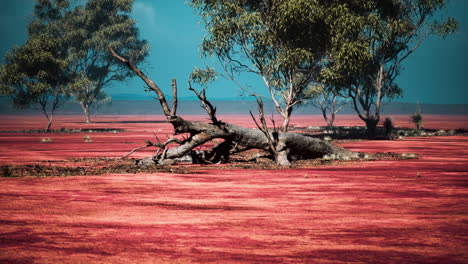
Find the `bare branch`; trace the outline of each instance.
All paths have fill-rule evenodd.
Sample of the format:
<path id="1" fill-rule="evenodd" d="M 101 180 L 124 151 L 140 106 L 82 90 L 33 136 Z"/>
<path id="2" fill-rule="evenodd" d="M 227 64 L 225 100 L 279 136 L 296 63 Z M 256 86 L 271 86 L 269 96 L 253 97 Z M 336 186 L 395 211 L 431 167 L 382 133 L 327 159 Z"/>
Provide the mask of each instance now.
<path id="1" fill-rule="evenodd" d="M 139 147 L 134 149 L 120 159 L 124 159 L 126 158 L 135 152 L 139 150 L 154 146 L 156 146 L 156 145 L 149 141 L 146 141 L 147 144 L 144 146 Z"/>
<path id="2" fill-rule="evenodd" d="M 172 85 L 173 99 L 171 112 L 171 116 L 176 116 L 178 100 L 177 91 L 177 84 L 176 79 L 172 79 Z"/>
<path id="3" fill-rule="evenodd" d="M 175 116 L 173 116 L 165 97 L 163 93 L 159 87 L 141 71 L 135 66 L 126 59 L 117 54 L 111 47 L 107 47 L 110 51 L 112 56 L 123 63 L 127 65 L 127 67 L 137 74 L 148 86 L 149 88 L 150 89 L 156 93 L 162 107 L 164 113 L 168 119 L 170 119 Z"/>
<path id="4" fill-rule="evenodd" d="M 226 67 L 226 66 L 223 62 L 222 65 L 223 69 L 226 74 L 227 75 L 221 74 L 219 75 L 223 77 L 224 78 L 233 81 L 238 87 L 240 89 L 243 91 L 248 93 L 253 96 L 257 97 L 261 97 L 268 100 L 272 100 L 271 98 L 255 93 L 254 92 L 243 87 L 236 79 L 232 74 L 230 74 Z"/>
<path id="5" fill-rule="evenodd" d="M 216 107 L 213 106 L 206 98 L 206 94 L 205 89 L 202 89 L 202 91 L 200 93 L 193 88 L 192 89 L 191 83 L 189 80 L 189 90 L 193 91 L 201 102 L 203 108 L 204 108 L 213 124 L 218 124 L 219 122 L 216 117 Z"/>
<path id="6" fill-rule="evenodd" d="M 257 121 L 252 112 L 250 110 L 250 114 L 258 129 L 264 134 L 267 139 L 271 152 L 275 154 L 277 156 L 278 152 L 276 148 L 277 142 L 278 144 L 277 132 L 274 121 L 273 122 L 274 128 L 273 137 L 270 133 L 265 120 L 263 108 L 263 102 L 260 97 L 257 97 L 258 110 L 261 126 L 260 125 Z"/>

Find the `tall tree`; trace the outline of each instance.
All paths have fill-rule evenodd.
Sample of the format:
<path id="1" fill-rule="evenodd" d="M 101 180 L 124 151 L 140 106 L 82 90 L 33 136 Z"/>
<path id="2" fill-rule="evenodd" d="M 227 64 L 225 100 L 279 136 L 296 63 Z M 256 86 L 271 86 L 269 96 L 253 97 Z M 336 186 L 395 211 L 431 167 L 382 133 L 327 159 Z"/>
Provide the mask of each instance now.
<path id="1" fill-rule="evenodd" d="M 321 60 L 327 46 L 326 29 L 323 10 L 316 1 L 302 0 L 274 1 L 266 0 L 246 1 L 194 0 L 190 3 L 200 14 L 205 24 L 207 32 L 201 46 L 202 53 L 207 56 L 215 56 L 219 59 L 225 70 L 225 76 L 239 84 L 243 90 L 247 90 L 235 80 L 236 73 L 247 72 L 257 74 L 263 81 L 267 90 L 267 95 L 262 97 L 272 100 L 278 113 L 282 116 L 283 120 L 281 131 L 287 131 L 293 109 L 303 98 L 303 93 L 310 83 L 315 80 L 319 73 L 322 64 Z M 249 90 L 248 92 L 257 96 L 259 95 Z"/>
<path id="2" fill-rule="evenodd" d="M 5 55 L 4 63 L 0 68 L 0 90 L 1 94 L 12 98 L 14 105 L 19 108 L 38 106 L 48 121 L 47 123 L 46 130 L 50 129 L 56 109 L 61 106 L 70 94 L 69 84 L 71 77 L 66 70 L 70 58 L 68 57 L 66 44 L 60 37 L 63 33 L 59 21 L 63 16 L 69 4 L 68 1 L 61 0 L 51 1 L 41 0 L 36 5 L 34 11 L 34 18 L 28 27 L 28 32 L 29 38 L 23 46 L 14 48 Z"/>
<path id="3" fill-rule="evenodd" d="M 130 71 L 124 66 L 113 59 L 108 52 L 107 47 L 111 47 L 118 52 L 126 57 L 135 65 L 143 61 L 148 54 L 149 49 L 146 41 L 139 39 L 139 32 L 134 20 L 129 17 L 134 0 L 90 0 L 83 6 L 77 6 L 63 18 L 63 26 L 68 33 L 63 36 L 69 46 L 69 51 L 73 59 L 69 70 L 75 73 L 74 94 L 75 98 L 81 105 L 85 118 L 85 123 L 90 123 L 90 107 L 102 100 L 110 99 L 104 92 L 104 88 L 109 86 L 113 81 L 122 81 L 130 76 Z"/>
<path id="4" fill-rule="evenodd" d="M 402 90 L 395 82 L 402 69 L 402 64 L 430 35 L 438 35 L 444 37 L 457 29 L 457 22 L 452 18 L 443 19 L 439 11 L 446 5 L 446 0 L 387 0 L 383 1 L 363 0 L 351 0 L 349 1 L 337 1 L 333 9 L 335 19 L 330 22 L 331 35 L 333 35 L 328 60 L 329 66 L 323 73 L 326 79 L 339 86 L 343 87 L 344 94 L 351 98 L 354 108 L 359 116 L 366 124 L 369 136 L 374 137 L 376 127 L 380 119 L 381 106 L 384 99 L 391 99 L 401 95 Z"/>

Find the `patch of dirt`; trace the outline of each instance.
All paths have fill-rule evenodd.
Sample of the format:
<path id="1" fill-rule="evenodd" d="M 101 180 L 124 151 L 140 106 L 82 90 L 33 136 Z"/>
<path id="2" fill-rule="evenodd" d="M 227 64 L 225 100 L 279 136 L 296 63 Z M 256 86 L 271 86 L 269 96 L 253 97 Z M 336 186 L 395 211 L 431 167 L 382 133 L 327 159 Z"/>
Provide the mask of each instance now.
<path id="1" fill-rule="evenodd" d="M 285 167 L 276 165 L 271 159 L 260 155 L 255 151 L 249 151 L 246 153 L 242 153 L 232 156 L 231 160 L 227 163 L 211 165 L 207 164 L 202 164 L 196 165 L 180 163 L 176 165 L 166 166 L 157 165 L 153 166 L 136 166 L 134 158 L 129 160 L 106 158 L 87 158 L 73 159 L 66 161 L 50 161 L 49 165 L 38 164 L 26 165 L 0 165 L 0 177 L 24 177 L 28 176 L 37 177 L 60 176 L 77 176 L 132 173 L 152 173 L 165 172 L 183 174 L 192 173 L 196 173 L 200 167 L 207 169 L 211 168 L 228 170 L 233 169 L 262 169 L 269 170 L 284 169 Z M 361 158 L 349 161 L 329 159 L 318 159 L 296 160 L 290 168 L 301 168 L 323 166 L 344 166 L 361 161 L 382 160 L 394 160 L 415 159 L 419 157 L 414 154 L 403 154 L 387 152 L 387 153 L 366 154 L 362 153 Z"/>

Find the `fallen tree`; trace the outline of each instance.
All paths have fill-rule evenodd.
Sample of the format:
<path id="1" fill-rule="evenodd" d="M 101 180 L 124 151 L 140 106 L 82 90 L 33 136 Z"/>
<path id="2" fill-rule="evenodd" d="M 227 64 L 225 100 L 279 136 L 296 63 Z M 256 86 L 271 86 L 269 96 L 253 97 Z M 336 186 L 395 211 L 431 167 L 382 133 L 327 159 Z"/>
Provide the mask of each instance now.
<path id="1" fill-rule="evenodd" d="M 147 141 L 147 145 L 140 148 L 157 147 L 158 151 L 153 156 L 137 161 L 139 165 L 172 164 L 182 161 L 197 163 L 214 163 L 227 162 L 232 154 L 252 149 L 260 149 L 269 152 L 277 165 L 290 166 L 292 160 L 300 159 L 319 158 L 329 155 L 345 159 L 357 158 L 359 154 L 308 135 L 298 133 L 280 132 L 276 129 L 270 131 L 264 118 L 261 100 L 259 100 L 259 113 L 261 125 L 254 119 L 259 129 L 247 128 L 220 121 L 216 116 L 216 108 L 206 99 L 205 90 L 199 92 L 189 87 L 197 96 L 210 119 L 210 123 L 191 121 L 186 120 L 177 115 L 177 82 L 173 80 L 172 85 L 173 99 L 171 108 L 163 92 L 157 85 L 132 63 L 118 54 L 111 48 L 109 48 L 112 56 L 124 64 L 145 82 L 149 89 L 156 94 L 167 120 L 174 128 L 174 135 L 187 134 L 186 138 L 182 140 L 171 138 L 164 143 Z M 225 140 L 210 149 L 201 151 L 194 149 L 214 139 L 220 139 Z M 168 149 L 169 143 L 176 143 L 179 145 Z"/>

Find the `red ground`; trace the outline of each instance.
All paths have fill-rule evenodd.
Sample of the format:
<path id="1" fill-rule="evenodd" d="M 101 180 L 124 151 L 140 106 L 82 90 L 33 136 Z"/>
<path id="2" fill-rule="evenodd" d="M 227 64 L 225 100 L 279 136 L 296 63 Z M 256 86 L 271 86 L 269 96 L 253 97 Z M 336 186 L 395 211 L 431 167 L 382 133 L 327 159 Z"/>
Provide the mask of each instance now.
<path id="1" fill-rule="evenodd" d="M 362 141 L 343 144 L 352 150 L 374 152 L 410 152 L 423 155 L 419 160 L 352 162 L 339 166 L 276 170 L 230 170 L 207 166 L 198 168 L 191 174 L 176 174 L 172 173 L 33 178 L 0 178 L 0 263 L 468 263 L 468 188 L 468 136 L 412 138 L 395 141 Z M 130 132 L 89 134 L 94 143 L 83 143 L 83 134 L 61 134 L 53 135 L 0 133 L 0 163 L 31 163 L 37 160 L 58 160 L 81 156 L 111 156 L 118 157 L 152 137 L 153 129 L 158 134 L 170 134 L 170 127 L 163 123 L 147 123 L 156 117 L 107 117 L 95 118 L 99 123 L 89 125 L 81 124 L 78 117 L 60 117 L 55 127 L 125 128 Z M 4 131 L 42 127 L 42 119 L 27 117 L 0 117 L 0 125 Z M 467 117 L 442 117 L 434 117 L 424 123 L 426 127 L 441 128 L 468 128 Z M 292 122 L 299 126 L 322 125 L 316 117 L 299 117 Z M 251 120 L 246 117 L 223 117 L 222 119 L 252 127 Z M 52 143 L 39 143 L 40 137 L 51 137 Z"/>

